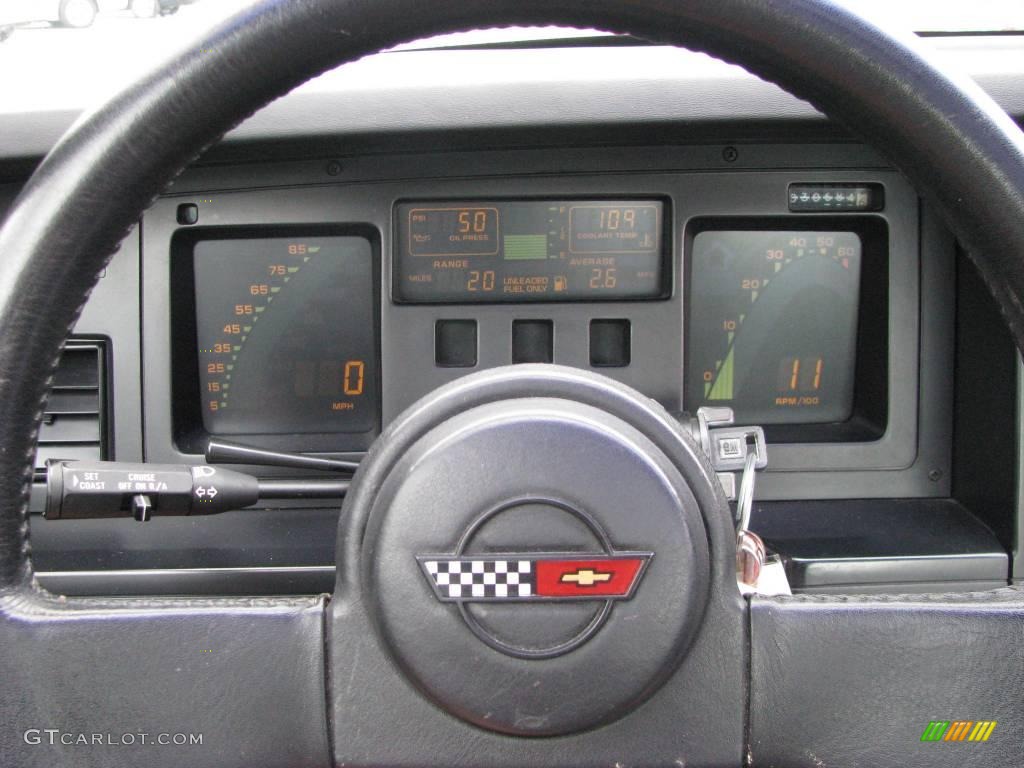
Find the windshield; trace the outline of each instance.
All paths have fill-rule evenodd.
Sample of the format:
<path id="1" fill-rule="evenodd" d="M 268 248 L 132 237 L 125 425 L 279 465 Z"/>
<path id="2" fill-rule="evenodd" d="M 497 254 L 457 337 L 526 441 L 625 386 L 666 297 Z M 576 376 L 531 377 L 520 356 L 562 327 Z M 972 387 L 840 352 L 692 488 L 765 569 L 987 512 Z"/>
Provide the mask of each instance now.
<path id="1" fill-rule="evenodd" d="M 31 111 L 78 110 L 99 104 L 173 52 L 184 47 L 221 21 L 255 0 L 29 0 L 0 0 L 0 115 Z M 981 34 L 1024 33 L 1024 0 L 837 0 L 883 25 L 924 33 Z M 398 52 L 422 49 L 475 47 L 496 48 L 577 45 L 643 45 L 642 41 L 619 38 L 595 31 L 548 28 L 513 28 L 464 33 L 419 41 L 397 48 Z"/>

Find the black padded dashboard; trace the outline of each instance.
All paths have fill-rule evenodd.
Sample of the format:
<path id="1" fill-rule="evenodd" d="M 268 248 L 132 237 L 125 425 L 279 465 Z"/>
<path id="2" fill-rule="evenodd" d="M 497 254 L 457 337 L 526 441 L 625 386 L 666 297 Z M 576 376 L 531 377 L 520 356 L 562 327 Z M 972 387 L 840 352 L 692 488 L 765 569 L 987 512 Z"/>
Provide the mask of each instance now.
<path id="1" fill-rule="evenodd" d="M 388 52 L 329 72 L 260 110 L 208 153 L 207 159 L 235 160 L 252 157 L 255 144 L 265 159 L 304 154 L 312 143 L 332 154 L 405 152 L 411 148 L 484 149 L 500 145 L 577 147 L 586 144 L 714 142 L 721 139 L 791 141 L 796 137 L 842 139 L 846 134 L 810 105 L 735 66 L 713 60 L 703 54 L 658 46 L 596 46 L 542 48 L 529 51 L 530 66 L 524 67 L 521 52 L 514 49 L 419 50 Z M 1020 81 L 1021 37 L 1017 35 L 931 37 L 926 41 L 953 65 L 972 76 L 1011 116 L 1024 118 L 1024 90 Z M 31 160 L 47 153 L 87 105 L 51 102 L 37 112 L 0 114 L 0 160 Z"/>

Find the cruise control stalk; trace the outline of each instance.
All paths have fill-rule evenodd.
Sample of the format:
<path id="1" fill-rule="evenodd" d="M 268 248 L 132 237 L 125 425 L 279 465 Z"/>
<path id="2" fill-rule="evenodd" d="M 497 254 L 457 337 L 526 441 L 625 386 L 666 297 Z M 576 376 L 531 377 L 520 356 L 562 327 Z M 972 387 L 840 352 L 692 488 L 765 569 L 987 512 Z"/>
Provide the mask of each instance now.
<path id="1" fill-rule="evenodd" d="M 239 472 L 206 465 L 197 466 L 115 462 L 51 460 L 47 464 L 47 498 L 44 516 L 48 519 L 85 519 L 131 517 L 143 522 L 155 515 L 168 516 L 205 515 L 246 508 L 263 499 L 343 498 L 349 487 L 348 480 L 262 480 Z"/>

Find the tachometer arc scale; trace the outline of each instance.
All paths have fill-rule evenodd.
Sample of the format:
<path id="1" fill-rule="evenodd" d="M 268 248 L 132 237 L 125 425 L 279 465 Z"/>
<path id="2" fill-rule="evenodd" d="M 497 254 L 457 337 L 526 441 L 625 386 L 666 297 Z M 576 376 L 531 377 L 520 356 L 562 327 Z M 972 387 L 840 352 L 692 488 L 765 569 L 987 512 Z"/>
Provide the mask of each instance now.
<path id="1" fill-rule="evenodd" d="M 861 258 L 860 238 L 853 232 L 731 231 L 704 231 L 694 238 L 689 391 L 702 404 L 732 406 L 742 418 L 763 423 L 837 422 L 847 418 L 851 409 Z"/>

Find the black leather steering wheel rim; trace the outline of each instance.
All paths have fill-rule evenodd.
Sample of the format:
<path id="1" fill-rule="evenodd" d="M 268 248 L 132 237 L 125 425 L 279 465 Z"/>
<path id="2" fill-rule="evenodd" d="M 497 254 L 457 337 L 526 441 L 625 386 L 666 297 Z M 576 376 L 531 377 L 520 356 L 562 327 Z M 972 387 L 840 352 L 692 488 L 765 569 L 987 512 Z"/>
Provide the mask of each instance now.
<path id="1" fill-rule="evenodd" d="M 559 24 L 601 28 L 700 50 L 742 65 L 807 100 L 887 155 L 944 217 L 971 255 L 996 299 L 1019 349 L 1024 349 L 1024 139 L 1019 128 L 974 83 L 944 73 L 914 40 L 896 38 L 841 8 L 814 0 L 505 0 L 467 3 L 463 0 L 437 0 L 428 6 L 409 0 L 265 0 L 225 24 L 76 125 L 43 162 L 17 199 L 0 234 L 0 535 L 0 616 L 11 638 L 27 632 L 21 618 L 36 605 L 55 615 L 74 610 L 75 601 L 55 602 L 34 585 L 29 555 L 27 505 L 41 407 L 61 348 L 103 266 L 145 208 L 190 161 L 255 110 L 325 69 L 416 37 L 495 24 Z"/>

